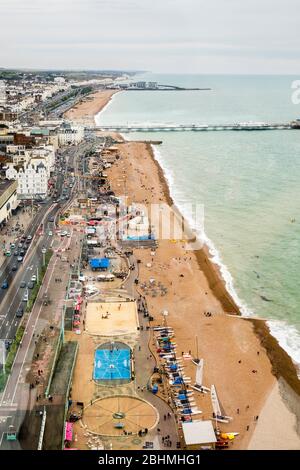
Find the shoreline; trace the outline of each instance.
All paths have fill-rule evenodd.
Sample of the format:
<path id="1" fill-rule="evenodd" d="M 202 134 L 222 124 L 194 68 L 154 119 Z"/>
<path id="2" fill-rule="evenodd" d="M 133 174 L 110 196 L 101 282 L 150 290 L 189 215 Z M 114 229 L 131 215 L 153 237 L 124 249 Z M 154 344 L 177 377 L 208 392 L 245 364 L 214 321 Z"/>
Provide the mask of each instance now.
<path id="1" fill-rule="evenodd" d="M 80 123 L 84 122 L 94 126 L 95 120 L 96 115 L 100 113 L 108 104 L 116 93 L 118 93 L 118 90 L 100 90 L 91 93 L 85 97 L 82 101 L 78 103 L 73 107 L 72 107 L 63 114 L 63 118 L 66 119 L 76 121 Z"/>
<path id="2" fill-rule="evenodd" d="M 221 273 L 220 266 L 213 262 L 210 256 L 209 247 L 204 241 L 202 248 L 196 250 L 192 250 L 195 254 L 200 268 L 204 273 L 214 294 L 221 302 L 225 311 L 232 314 L 241 315 L 240 309 L 239 307 L 228 291 L 223 277 Z M 156 157 L 153 148 L 151 144 L 147 144 L 148 150 L 157 168 L 161 184 L 162 184 L 167 202 L 169 206 L 173 206 L 177 211 L 179 216 L 184 220 L 184 224 L 188 233 L 190 233 L 195 237 L 189 223 L 180 211 L 171 195 L 167 179 L 164 171 Z"/>
<path id="3" fill-rule="evenodd" d="M 296 368 L 292 360 L 279 344 L 276 338 L 272 336 L 266 320 L 258 320 L 249 318 L 241 317 L 240 309 L 228 291 L 222 274 L 218 265 L 212 261 L 209 251 L 209 247 L 206 245 L 200 250 L 195 250 L 190 252 L 196 259 L 197 264 L 204 277 L 207 281 L 209 288 L 217 302 L 221 305 L 225 315 L 219 314 L 215 320 L 221 321 L 221 325 L 214 325 L 219 330 L 214 332 L 215 341 L 207 336 L 202 338 L 203 342 L 211 345 L 213 349 L 201 349 L 201 353 L 205 353 L 204 357 L 209 356 L 205 360 L 211 365 L 216 364 L 215 368 L 219 370 L 219 365 L 209 358 L 218 358 L 218 354 L 223 351 L 228 361 L 230 349 L 238 348 L 242 337 L 247 338 L 246 342 L 250 342 L 247 346 L 248 350 L 251 342 L 251 349 L 258 347 L 252 343 L 258 343 L 262 348 L 260 358 L 264 360 L 265 379 L 264 384 L 261 384 L 261 393 L 257 395 L 258 383 L 251 393 L 255 396 L 255 413 L 260 414 L 276 383 L 283 377 L 291 388 L 296 394 L 296 401 L 299 402 L 300 387 L 300 383 L 297 377 Z M 144 174 L 140 169 L 139 171 L 135 168 L 133 150 L 139 148 L 141 153 L 147 161 L 147 153 L 150 157 L 157 171 L 159 183 L 162 188 L 163 195 L 167 203 L 172 206 L 174 204 L 164 170 L 156 159 L 154 151 L 150 144 L 144 144 L 145 149 L 134 141 L 128 141 L 124 139 L 124 143 L 118 147 L 129 147 L 129 151 L 127 151 L 127 159 L 131 159 L 130 163 L 125 159 L 130 171 L 134 170 Z M 236 405 L 240 399 L 239 394 L 243 393 L 243 383 L 245 379 L 245 375 L 243 372 L 241 384 L 237 384 L 238 394 L 231 395 L 231 386 L 227 376 L 221 379 L 227 386 L 222 388 L 222 393 L 227 396 L 227 403 L 233 412 L 232 402 Z M 245 433 L 245 428 L 241 433 L 241 439 L 237 440 L 235 448 L 246 449 L 255 432 L 255 428 L 251 425 L 249 433 Z M 231 348 L 230 337 L 226 337 L 225 345 L 221 345 L 218 340 L 222 339 L 222 334 L 226 336 L 226 331 L 234 335 L 231 338 L 234 343 Z M 180 319 L 181 328 L 188 328 L 188 319 Z M 250 359 L 247 349 L 247 360 L 253 366 L 254 353 L 252 351 Z M 294 406 L 292 413 L 299 419 L 298 406 Z M 183 345 L 187 343 L 187 340 L 179 337 L 179 341 Z M 251 388 L 249 380 L 244 384 L 246 389 Z M 175 326 L 176 336 L 180 336 L 180 330 Z M 288 394 L 289 390 L 285 388 L 281 393 Z M 210 376 L 214 376 L 214 371 L 209 370 Z M 112 169 L 108 172 L 113 174 L 117 170 Z M 233 318 L 225 313 L 234 313 Z M 236 321 L 241 322 L 236 330 Z M 153 176 L 146 173 L 148 179 Z M 246 421 L 243 417 L 242 421 L 245 425 Z M 232 365 L 229 369 L 232 375 Z M 234 427 L 240 430 L 240 425 Z M 203 319 L 198 317 L 200 323 Z M 100 110 L 104 110 L 105 104 Z M 129 173 L 127 178 L 131 179 Z M 266 359 L 261 357 L 266 355 Z M 236 417 L 238 421 L 241 417 Z M 190 347 L 191 340 L 188 343 Z M 237 382 L 240 379 L 236 377 Z M 189 365 L 186 369 L 190 369 Z M 224 370 L 224 374 L 228 373 Z M 213 345 L 215 345 L 216 352 Z"/>
<path id="4" fill-rule="evenodd" d="M 227 288 L 225 280 L 222 275 L 220 266 L 212 261 L 209 251 L 209 246 L 204 242 L 203 247 L 198 250 L 193 250 L 198 261 L 199 266 L 204 273 L 214 294 L 221 302 L 225 311 L 230 314 L 238 315 L 245 320 L 253 324 L 254 331 L 260 342 L 266 351 L 272 365 L 272 373 L 278 380 L 282 377 L 295 393 L 300 397 L 300 380 L 298 376 L 299 365 L 294 362 L 292 357 L 287 352 L 279 343 L 278 339 L 272 335 L 271 330 L 267 323 L 272 319 L 262 319 L 247 317 L 243 316 L 241 309 L 231 295 Z M 165 194 L 167 201 L 170 206 L 174 205 L 179 214 L 185 221 L 188 226 L 188 223 L 181 214 L 172 197 L 166 175 L 155 155 L 152 145 L 147 144 L 149 152 L 157 168 L 161 183 L 164 188 Z"/>

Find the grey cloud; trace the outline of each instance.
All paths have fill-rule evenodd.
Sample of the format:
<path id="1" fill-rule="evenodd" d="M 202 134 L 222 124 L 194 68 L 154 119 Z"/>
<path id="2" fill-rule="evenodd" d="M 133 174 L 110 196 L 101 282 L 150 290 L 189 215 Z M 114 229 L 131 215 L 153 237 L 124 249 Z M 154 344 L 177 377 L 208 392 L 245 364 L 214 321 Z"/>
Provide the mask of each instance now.
<path id="1" fill-rule="evenodd" d="M 109 68 L 136 68 L 167 71 L 186 70 L 214 72 L 245 71 L 250 70 L 254 73 L 297 73 L 300 68 L 298 47 L 300 36 L 300 1 L 293 0 L 203 0 L 1 0 L 0 9 L 1 20 L 0 41 L 6 45 L 0 48 L 0 66 L 56 67 Z"/>

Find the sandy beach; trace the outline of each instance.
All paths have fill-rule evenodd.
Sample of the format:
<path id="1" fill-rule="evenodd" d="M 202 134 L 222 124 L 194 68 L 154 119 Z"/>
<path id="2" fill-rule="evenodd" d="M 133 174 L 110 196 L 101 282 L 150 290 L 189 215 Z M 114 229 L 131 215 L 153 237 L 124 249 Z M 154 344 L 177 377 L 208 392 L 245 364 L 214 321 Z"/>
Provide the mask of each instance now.
<path id="1" fill-rule="evenodd" d="M 118 91 L 114 90 L 102 90 L 96 92 L 89 95 L 74 107 L 69 110 L 64 114 L 64 118 L 69 120 L 76 121 L 80 123 L 90 124 L 93 125 L 94 123 L 94 116 L 102 110 L 107 104 L 110 100 L 113 95 Z"/>
<path id="2" fill-rule="evenodd" d="M 282 351 L 275 339 L 269 336 L 266 327 L 259 329 L 255 323 L 239 316 L 239 310 L 227 292 L 217 267 L 209 259 L 207 248 L 195 251 L 187 250 L 187 245 L 179 240 L 164 239 L 160 241 L 154 257 L 147 249 L 135 249 L 135 255 L 140 260 L 139 269 L 139 283 L 148 282 L 151 277 L 167 288 L 167 295 L 154 297 L 145 293 L 149 310 L 156 324 L 162 324 L 162 310 L 170 312 L 167 319 L 168 325 L 173 326 L 179 355 L 183 352 L 190 352 L 196 357 L 196 335 L 198 339 L 199 356 L 205 360 L 204 377 L 204 386 L 215 385 L 225 414 L 233 417 L 231 424 L 220 425 L 223 432 L 239 432 L 233 444 L 233 449 L 268 448 L 274 442 L 273 449 L 277 448 L 277 441 L 271 439 L 262 447 L 260 436 L 264 433 L 272 434 L 274 429 L 278 429 L 278 423 L 284 422 L 284 442 L 281 448 L 292 449 L 300 449 L 300 437 L 295 431 L 296 416 L 299 412 L 299 396 L 296 392 L 297 385 L 295 381 L 296 371 L 287 355 Z M 120 158 L 107 172 L 112 188 L 117 195 L 123 195 L 125 190 L 129 203 L 142 203 L 149 208 L 151 203 L 172 205 L 168 188 L 163 173 L 155 159 L 150 144 L 132 142 L 118 144 Z M 79 119 L 90 117 L 101 109 L 113 94 L 100 95 L 78 107 L 72 114 L 72 119 Z M 195 394 L 198 406 L 203 412 L 202 417 L 207 420 L 213 415 L 209 395 Z M 286 364 L 289 364 L 290 389 L 277 386 L 277 378 L 284 374 Z M 190 361 L 184 362 L 185 372 L 193 381 L 195 377 L 195 365 Z M 287 408 L 287 396 L 291 393 L 295 394 L 293 398 L 296 404 L 291 411 Z M 272 413 L 273 400 L 277 403 L 276 412 Z M 210 312 L 212 316 L 206 317 L 205 312 Z M 125 181 L 124 186 L 118 181 Z"/>

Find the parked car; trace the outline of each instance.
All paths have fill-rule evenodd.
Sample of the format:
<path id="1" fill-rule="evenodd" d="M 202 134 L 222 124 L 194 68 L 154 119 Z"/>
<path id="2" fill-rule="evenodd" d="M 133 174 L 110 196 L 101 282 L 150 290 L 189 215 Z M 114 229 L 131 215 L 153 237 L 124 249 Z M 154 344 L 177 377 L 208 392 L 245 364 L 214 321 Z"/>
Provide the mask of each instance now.
<path id="1" fill-rule="evenodd" d="M 48 233 L 49 236 L 52 236 L 53 234 L 52 230 L 51 232 L 50 230 Z"/>
<path id="2" fill-rule="evenodd" d="M 27 237 L 27 241 L 31 241 L 32 240 L 32 236 L 30 235 L 28 236 Z"/>
<path id="3" fill-rule="evenodd" d="M 2 289 L 7 289 L 9 286 L 8 281 L 6 280 L 4 280 L 2 284 Z"/>
<path id="4" fill-rule="evenodd" d="M 11 255 L 11 251 L 10 250 L 6 250 L 5 252 L 5 256 L 6 256 L 10 257 Z"/>

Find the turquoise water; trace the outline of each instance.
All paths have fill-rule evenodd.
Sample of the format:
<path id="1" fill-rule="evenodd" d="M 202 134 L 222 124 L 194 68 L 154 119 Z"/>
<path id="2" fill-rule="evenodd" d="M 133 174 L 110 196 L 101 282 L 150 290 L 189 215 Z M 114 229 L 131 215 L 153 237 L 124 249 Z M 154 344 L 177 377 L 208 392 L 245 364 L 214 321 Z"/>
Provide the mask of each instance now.
<path id="1" fill-rule="evenodd" d="M 300 291 L 299 287 L 300 253 L 299 229 L 300 224 L 300 130 L 280 131 L 233 132 L 193 132 L 142 134 L 129 134 L 129 138 L 163 139 L 163 144 L 156 148 L 156 154 L 167 176 L 175 202 L 185 213 L 185 204 L 192 202 L 204 205 L 205 217 L 204 227 L 215 261 L 220 263 L 227 286 L 242 307 L 244 314 L 251 314 L 272 320 L 270 324 L 272 331 L 292 357 L 300 364 Z M 211 87 L 213 91 L 149 92 L 134 91 L 117 94 L 96 120 L 104 124 L 151 123 L 209 124 L 242 122 L 246 121 L 287 122 L 300 116 L 300 105 L 293 105 L 291 83 L 298 77 L 262 76 L 155 76 L 150 74 L 144 78 L 161 83 L 195 87 Z"/>

